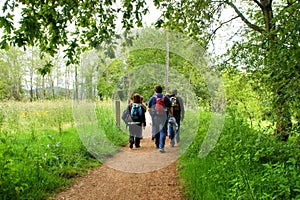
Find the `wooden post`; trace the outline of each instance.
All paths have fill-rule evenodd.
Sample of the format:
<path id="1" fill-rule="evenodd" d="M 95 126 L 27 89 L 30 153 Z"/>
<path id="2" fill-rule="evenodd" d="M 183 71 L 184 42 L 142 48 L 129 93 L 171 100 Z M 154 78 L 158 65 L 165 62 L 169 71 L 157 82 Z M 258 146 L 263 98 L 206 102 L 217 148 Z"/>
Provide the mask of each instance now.
<path id="1" fill-rule="evenodd" d="M 116 114 L 116 124 L 119 128 L 120 126 L 120 102 L 118 99 L 116 102 L 115 100 Z"/>

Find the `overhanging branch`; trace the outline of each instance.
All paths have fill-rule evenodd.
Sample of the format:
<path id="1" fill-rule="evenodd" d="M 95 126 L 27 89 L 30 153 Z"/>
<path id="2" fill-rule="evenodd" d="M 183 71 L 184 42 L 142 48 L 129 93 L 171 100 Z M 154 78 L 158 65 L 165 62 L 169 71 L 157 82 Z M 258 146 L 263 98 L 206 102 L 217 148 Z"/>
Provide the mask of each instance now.
<path id="1" fill-rule="evenodd" d="M 261 8 L 264 6 L 257 0 L 252 0 Z"/>
<path id="2" fill-rule="evenodd" d="M 240 17 L 243 22 L 250 28 L 261 33 L 265 32 L 264 31 L 261 27 L 257 26 L 256 25 L 251 23 L 240 11 L 232 2 L 226 1 L 225 3 L 227 4 L 234 9 L 238 16 L 239 17 Z"/>
<path id="3" fill-rule="evenodd" d="M 235 19 L 239 18 L 239 16 L 236 16 L 228 20 L 223 22 L 215 29 L 214 30 L 210 35 L 209 38 L 209 42 L 212 38 L 221 27 L 226 24 L 234 20 Z"/>
<path id="4" fill-rule="evenodd" d="M 236 19 L 240 16 L 236 16 L 232 18 L 231 19 L 221 23 L 213 32 L 214 35 L 217 31 L 219 29 L 224 25 L 234 20 L 235 19 Z"/>

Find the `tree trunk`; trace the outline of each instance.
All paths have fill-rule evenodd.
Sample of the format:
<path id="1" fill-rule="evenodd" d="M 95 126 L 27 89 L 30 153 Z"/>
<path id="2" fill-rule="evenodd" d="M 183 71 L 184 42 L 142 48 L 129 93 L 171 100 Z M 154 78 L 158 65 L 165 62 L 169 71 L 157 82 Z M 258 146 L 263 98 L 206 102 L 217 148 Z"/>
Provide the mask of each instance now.
<path id="1" fill-rule="evenodd" d="M 34 98 L 33 85 L 33 78 L 34 72 L 33 67 L 34 69 L 33 65 L 34 59 L 33 47 L 32 49 L 31 52 L 31 66 L 29 70 L 30 70 L 30 101 L 32 102 Z"/>
<path id="2" fill-rule="evenodd" d="M 75 67 L 75 92 L 74 96 L 75 100 L 78 100 L 78 68 L 76 64 Z"/>
<path id="3" fill-rule="evenodd" d="M 276 113 L 276 128 L 274 132 L 274 136 L 279 137 L 277 138 L 283 141 L 287 141 L 289 137 L 290 133 L 292 127 L 291 116 L 289 109 L 289 107 L 285 104 L 287 103 L 281 102 L 283 103 L 275 106 L 277 106 Z"/>
<path id="4" fill-rule="evenodd" d="M 274 92 L 273 109 L 275 110 L 276 118 L 276 128 L 274 132 L 274 135 L 283 141 L 287 141 L 288 140 L 290 131 L 292 127 L 291 116 L 288 104 L 286 100 L 284 99 L 286 95 L 284 90 L 281 86 L 276 84 L 277 82 L 275 79 L 271 80 L 271 84 Z M 274 42 L 276 38 L 276 35 L 274 31 L 275 29 L 275 24 L 272 23 L 273 17 L 272 0 L 261 0 L 260 2 L 261 6 L 261 10 L 262 10 L 265 21 L 265 30 L 268 35 L 267 35 L 269 42 L 269 47 L 268 51 L 271 55 L 273 49 L 278 49 L 276 42 Z M 278 70 L 280 71 L 280 66 L 276 66 L 272 65 L 271 68 L 271 73 Z M 280 80 L 277 81 L 280 82 Z"/>
<path id="5" fill-rule="evenodd" d="M 45 78 L 46 77 L 42 76 L 42 88 L 43 94 L 43 98 L 44 100 L 46 96 L 45 85 Z"/>
<path id="6" fill-rule="evenodd" d="M 52 95 L 52 99 L 55 99 L 55 94 L 54 81 L 51 76 L 50 79 L 51 85 Z"/>
<path id="7" fill-rule="evenodd" d="M 34 97 L 33 94 L 34 96 L 33 87 L 33 74 L 31 69 L 30 68 L 31 73 L 30 71 L 30 101 L 32 102 L 34 98 Z"/>

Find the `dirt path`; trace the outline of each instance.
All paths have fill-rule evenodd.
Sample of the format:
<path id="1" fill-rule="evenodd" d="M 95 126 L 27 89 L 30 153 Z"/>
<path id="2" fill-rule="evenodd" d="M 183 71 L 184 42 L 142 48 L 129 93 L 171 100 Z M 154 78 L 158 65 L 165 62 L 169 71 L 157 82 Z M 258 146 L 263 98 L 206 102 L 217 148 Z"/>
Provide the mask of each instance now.
<path id="1" fill-rule="evenodd" d="M 129 149 L 128 146 L 123 148 L 121 152 L 108 160 L 101 166 L 91 171 L 85 176 L 80 178 L 67 190 L 57 195 L 54 199 L 59 200 L 124 200 L 122 199 L 131 200 L 141 199 L 150 200 L 165 200 L 167 199 L 178 200 L 182 199 L 182 192 L 179 187 L 178 172 L 176 168 L 177 160 L 178 147 L 171 148 L 168 144 L 169 140 L 166 141 L 165 153 L 161 153 L 155 148 L 155 144 L 151 139 L 151 129 L 148 125 L 144 133 L 144 138 L 141 142 L 141 148 L 137 149 Z"/>

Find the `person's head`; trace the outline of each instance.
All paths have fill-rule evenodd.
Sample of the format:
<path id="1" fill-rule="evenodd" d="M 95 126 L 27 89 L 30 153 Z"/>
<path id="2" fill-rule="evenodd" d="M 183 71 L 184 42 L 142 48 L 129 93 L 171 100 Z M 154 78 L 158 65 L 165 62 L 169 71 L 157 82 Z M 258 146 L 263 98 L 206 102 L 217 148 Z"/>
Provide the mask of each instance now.
<path id="1" fill-rule="evenodd" d="M 132 98 L 133 103 L 141 103 L 141 96 L 137 93 L 135 93 Z"/>
<path id="2" fill-rule="evenodd" d="M 154 91 L 157 93 L 162 93 L 162 87 L 160 85 L 156 85 L 154 88 Z"/>
<path id="3" fill-rule="evenodd" d="M 172 95 L 177 95 L 177 89 L 173 89 L 172 91 Z"/>

